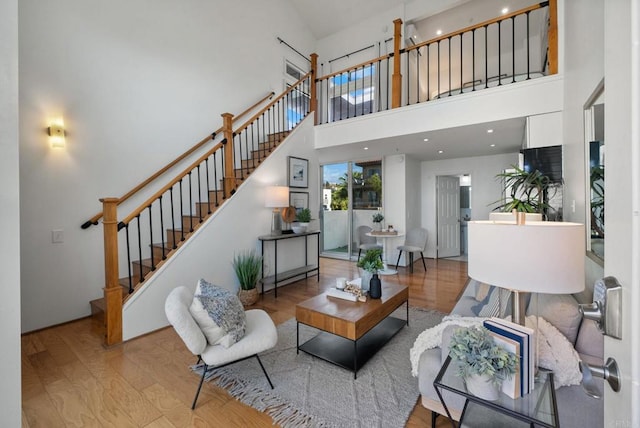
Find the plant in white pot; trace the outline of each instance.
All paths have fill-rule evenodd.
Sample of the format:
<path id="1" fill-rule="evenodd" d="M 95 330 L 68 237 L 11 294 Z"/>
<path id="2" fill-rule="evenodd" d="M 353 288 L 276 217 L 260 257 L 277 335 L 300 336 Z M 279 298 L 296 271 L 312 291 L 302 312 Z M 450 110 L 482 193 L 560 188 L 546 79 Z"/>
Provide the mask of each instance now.
<path id="1" fill-rule="evenodd" d="M 376 212 L 372 217 L 372 220 L 374 224 L 374 229 L 378 231 L 382 231 L 382 223 L 384 219 L 384 215 L 380 212 Z"/>
<path id="2" fill-rule="evenodd" d="M 366 251 L 365 255 L 358 261 L 357 266 L 363 270 L 361 277 L 361 289 L 364 291 L 369 291 L 370 282 L 373 275 L 377 275 L 377 271 L 384 269 L 384 265 L 381 258 L 382 250 L 380 249 L 371 249 Z"/>
<path id="3" fill-rule="evenodd" d="M 464 378 L 469 392 L 481 398 L 492 401 L 497 399 L 499 395 L 499 388 L 503 380 L 512 378 L 518 367 L 518 357 L 513 353 L 506 350 L 496 343 L 487 329 L 481 326 L 460 328 L 453 333 L 449 346 L 449 356 L 458 363 L 458 375 Z"/>
<path id="4" fill-rule="evenodd" d="M 238 293 L 238 297 L 244 306 L 249 306 L 255 304 L 259 298 L 259 294 L 256 286 L 261 273 L 262 263 L 262 256 L 256 254 L 255 250 L 246 250 L 234 255 L 232 263 L 233 267 L 240 284 L 240 289 Z"/>
<path id="5" fill-rule="evenodd" d="M 309 208 L 303 208 L 298 211 L 296 215 L 296 224 L 294 224 L 293 230 L 297 233 L 306 232 L 308 228 L 311 221 L 311 212 Z"/>

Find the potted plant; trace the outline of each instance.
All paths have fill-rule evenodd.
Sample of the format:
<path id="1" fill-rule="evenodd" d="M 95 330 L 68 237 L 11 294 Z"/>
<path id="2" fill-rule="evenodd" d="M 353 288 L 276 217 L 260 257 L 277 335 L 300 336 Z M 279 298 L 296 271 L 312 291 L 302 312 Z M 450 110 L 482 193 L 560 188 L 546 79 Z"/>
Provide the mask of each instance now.
<path id="1" fill-rule="evenodd" d="M 244 306 L 250 306 L 257 302 L 259 295 L 256 287 L 260 274 L 262 266 L 262 256 L 258 255 L 254 250 L 246 250 L 234 255 L 232 263 L 235 272 L 240 284 L 240 289 L 238 293 L 238 297 Z"/>
<path id="2" fill-rule="evenodd" d="M 361 277 L 361 287 L 363 291 L 369 291 L 372 278 L 377 278 L 377 272 L 385 267 L 382 261 L 382 249 L 371 249 L 366 251 L 365 255 L 358 261 L 357 266 L 363 270 Z"/>
<path id="3" fill-rule="evenodd" d="M 377 213 L 373 214 L 372 219 L 374 224 L 374 228 L 379 232 L 382 228 L 382 222 L 384 219 L 383 213 L 379 212 L 375 212 Z"/>
<path id="4" fill-rule="evenodd" d="M 534 213 L 539 213 L 545 215 L 548 210 L 553 208 L 547 202 L 554 196 L 549 194 L 549 190 L 554 189 L 551 182 L 550 178 L 537 170 L 530 172 L 513 165 L 512 169 L 496 175 L 496 179 L 503 180 L 505 192 L 508 196 L 507 200 L 502 199 L 492 204 L 498 204 L 493 211 L 510 212 L 514 209 L 519 212 Z"/>
<path id="5" fill-rule="evenodd" d="M 479 397 L 489 400 L 497 400 L 499 392 L 499 387 L 503 381 L 512 377 L 518 368 L 518 357 L 513 353 L 506 350 L 496 343 L 487 329 L 481 326 L 470 327 L 457 329 L 452 336 L 449 346 L 449 354 L 453 360 L 458 362 L 458 375 L 464 378 L 469 392 Z"/>
<path id="6" fill-rule="evenodd" d="M 311 212 L 309 208 L 302 208 L 297 212 L 296 217 L 297 227 L 301 228 L 297 230 L 301 232 L 306 232 L 308 228 L 309 224 L 311 220 Z M 294 227 L 294 231 L 296 230 Z"/>

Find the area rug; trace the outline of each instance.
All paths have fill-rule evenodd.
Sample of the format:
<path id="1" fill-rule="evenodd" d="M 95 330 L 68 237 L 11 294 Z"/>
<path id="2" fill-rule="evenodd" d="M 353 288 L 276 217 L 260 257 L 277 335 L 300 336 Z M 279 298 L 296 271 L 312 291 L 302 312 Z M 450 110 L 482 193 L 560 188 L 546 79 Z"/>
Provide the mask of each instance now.
<path id="1" fill-rule="evenodd" d="M 272 391 L 255 357 L 210 373 L 207 380 L 214 382 L 242 402 L 270 415 L 275 422 L 283 427 L 404 427 L 419 395 L 417 378 L 412 377 L 409 351 L 420 332 L 439 323 L 444 314 L 435 311 L 409 308 L 409 326 L 404 328 L 358 371 L 356 380 L 351 372 L 305 353 L 296 354 L 296 320 L 292 319 L 278 326 L 278 342 L 275 348 L 259 355 L 275 387 Z M 318 330 L 300 324 L 300 344 L 316 335 Z M 407 307 L 403 306 L 392 315 L 405 320 Z M 193 369 L 201 374 L 202 367 L 194 366 Z"/>

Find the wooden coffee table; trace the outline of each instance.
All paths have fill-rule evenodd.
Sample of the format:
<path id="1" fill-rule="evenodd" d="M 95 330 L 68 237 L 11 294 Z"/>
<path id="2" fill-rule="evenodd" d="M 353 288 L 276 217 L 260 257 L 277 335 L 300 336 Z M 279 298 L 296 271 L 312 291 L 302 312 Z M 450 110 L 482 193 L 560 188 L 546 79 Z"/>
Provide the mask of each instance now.
<path id="1" fill-rule="evenodd" d="M 384 283 L 382 287 L 382 299 L 369 299 L 365 302 L 353 302 L 329 296 L 325 293 L 300 303 L 296 307 L 297 335 L 297 352 L 302 351 L 352 371 L 355 379 L 360 368 L 399 331 L 409 323 L 408 290 L 406 286 Z M 300 345 L 300 323 L 321 330 L 315 337 Z M 388 316 L 395 310 L 405 303 L 407 310 L 405 320 Z"/>

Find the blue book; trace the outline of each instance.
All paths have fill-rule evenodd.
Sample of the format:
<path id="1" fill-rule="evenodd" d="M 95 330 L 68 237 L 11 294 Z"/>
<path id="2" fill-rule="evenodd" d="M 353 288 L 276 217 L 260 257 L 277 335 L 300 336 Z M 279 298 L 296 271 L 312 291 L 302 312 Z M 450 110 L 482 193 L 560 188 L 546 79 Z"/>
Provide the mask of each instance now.
<path id="1" fill-rule="evenodd" d="M 528 360 L 529 364 L 528 368 L 529 374 L 529 385 L 530 387 L 529 392 L 534 389 L 535 379 L 536 348 L 537 344 L 534 330 L 530 328 L 513 322 L 498 318 L 492 318 L 493 321 L 512 330 L 515 330 L 527 335 L 529 345 L 528 352 L 529 358 Z"/>
<path id="2" fill-rule="evenodd" d="M 484 327 L 495 334 L 503 336 L 516 342 L 519 344 L 520 352 L 519 358 L 520 384 L 520 396 L 524 396 L 530 391 L 529 380 L 528 361 L 529 355 L 528 351 L 529 347 L 528 339 L 527 335 L 495 322 L 492 318 L 483 322 Z"/>

